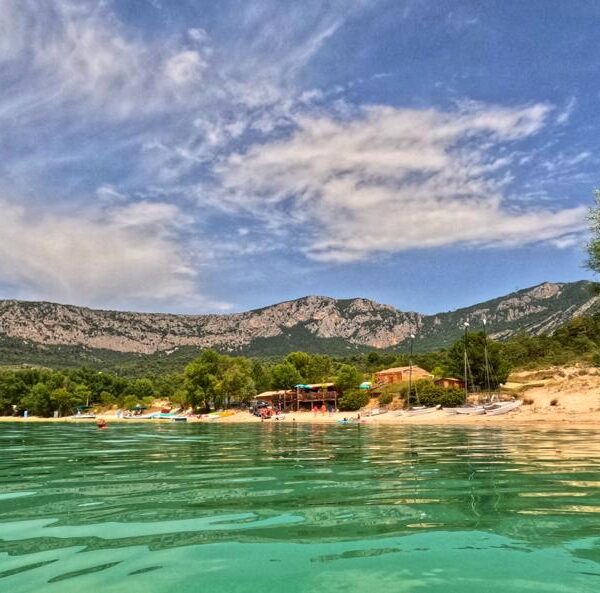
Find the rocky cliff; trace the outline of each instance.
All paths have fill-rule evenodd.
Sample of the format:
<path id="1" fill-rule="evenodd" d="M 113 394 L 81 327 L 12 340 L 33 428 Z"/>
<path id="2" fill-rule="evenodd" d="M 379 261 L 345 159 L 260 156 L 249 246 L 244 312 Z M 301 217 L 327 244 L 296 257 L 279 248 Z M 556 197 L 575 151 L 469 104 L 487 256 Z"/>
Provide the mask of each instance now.
<path id="1" fill-rule="evenodd" d="M 476 330 L 485 316 L 491 335 L 502 340 L 519 331 L 534 333 L 549 333 L 572 317 L 584 314 L 597 305 L 598 297 L 592 294 L 588 281 L 566 284 L 547 283 L 464 309 L 433 315 L 406 312 L 365 299 L 337 300 L 329 297 L 311 296 L 244 313 L 225 315 L 189 315 L 155 314 L 94 310 L 87 308 L 43 302 L 0 301 L 0 337 L 41 345 L 72 346 L 145 354 L 172 351 L 181 347 L 215 348 L 223 351 L 236 352 L 269 350 L 269 344 L 279 344 L 277 350 L 288 350 L 330 343 L 349 348 L 387 348 L 405 343 L 412 330 L 418 335 L 418 348 L 425 349 L 445 345 L 460 335 L 462 323 L 468 319 Z"/>

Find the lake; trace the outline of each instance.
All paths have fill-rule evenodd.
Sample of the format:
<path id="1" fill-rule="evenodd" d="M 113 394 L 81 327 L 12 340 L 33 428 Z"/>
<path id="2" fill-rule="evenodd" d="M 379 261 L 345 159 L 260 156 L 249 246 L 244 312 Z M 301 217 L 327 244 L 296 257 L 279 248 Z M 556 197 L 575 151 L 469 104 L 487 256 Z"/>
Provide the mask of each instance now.
<path id="1" fill-rule="evenodd" d="M 296 425 L 291 423 L 239 425 L 173 425 L 115 424 L 100 432 L 94 425 L 2 423 L 0 433 L 0 590 L 12 593 L 158 592 L 370 592 L 584 593 L 600 591 L 600 431 L 433 427 Z"/>

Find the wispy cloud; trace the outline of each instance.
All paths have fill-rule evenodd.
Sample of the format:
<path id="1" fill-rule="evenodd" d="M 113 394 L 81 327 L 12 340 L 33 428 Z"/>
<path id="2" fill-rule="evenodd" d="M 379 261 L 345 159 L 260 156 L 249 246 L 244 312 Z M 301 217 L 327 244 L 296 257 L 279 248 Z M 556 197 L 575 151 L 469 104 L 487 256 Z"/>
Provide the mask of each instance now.
<path id="1" fill-rule="evenodd" d="M 518 246 L 534 242 L 555 240 L 581 230 L 584 225 L 584 208 L 558 210 L 505 203 L 503 189 L 511 159 L 500 155 L 499 148 L 535 135 L 547 124 L 552 108 L 542 104 L 519 108 L 467 104 L 455 111 L 397 109 L 379 106 L 366 108 L 350 120 L 321 116 L 299 118 L 296 131 L 284 139 L 253 147 L 245 153 L 232 156 L 219 168 L 224 189 L 221 198 L 227 206 L 255 213 L 271 224 L 303 225 L 304 249 L 311 258 L 327 261 L 353 261 L 377 253 L 464 244 L 484 246 Z"/>

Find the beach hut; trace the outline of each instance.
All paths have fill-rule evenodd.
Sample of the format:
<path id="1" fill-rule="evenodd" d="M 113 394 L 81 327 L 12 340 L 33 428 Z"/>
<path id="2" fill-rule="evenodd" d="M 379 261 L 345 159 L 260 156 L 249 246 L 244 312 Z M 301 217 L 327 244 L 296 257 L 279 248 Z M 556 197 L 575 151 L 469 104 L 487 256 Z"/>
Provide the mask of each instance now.
<path id="1" fill-rule="evenodd" d="M 434 385 L 448 389 L 452 388 L 457 389 L 464 389 L 465 385 L 463 380 L 455 378 L 449 377 L 442 377 L 434 381 Z"/>
<path id="2" fill-rule="evenodd" d="M 400 383 L 409 380 L 410 375 L 413 381 L 424 379 L 433 379 L 433 375 L 421 367 L 415 366 L 406 366 L 404 367 L 396 367 L 383 370 L 375 373 L 375 383 L 379 386 L 383 385 Z"/>
<path id="3" fill-rule="evenodd" d="M 328 383 L 306 384 L 299 384 L 295 386 L 296 390 L 296 409 L 299 410 L 301 408 L 310 409 L 314 406 L 320 406 L 324 405 L 328 407 L 333 406 L 334 409 L 337 409 L 338 392 L 335 387 L 334 383 L 326 382 Z"/>

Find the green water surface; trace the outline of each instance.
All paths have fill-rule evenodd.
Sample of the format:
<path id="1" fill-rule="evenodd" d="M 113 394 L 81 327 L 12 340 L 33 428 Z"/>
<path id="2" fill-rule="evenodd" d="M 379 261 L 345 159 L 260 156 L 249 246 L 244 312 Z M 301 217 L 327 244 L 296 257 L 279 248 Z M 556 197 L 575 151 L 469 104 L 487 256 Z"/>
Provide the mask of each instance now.
<path id="1" fill-rule="evenodd" d="M 92 424 L 0 424 L 0 591 L 11 593 L 125 592 L 129 593 L 246 592 L 476 592 L 597 593 L 600 589 L 600 431 L 407 427 L 276 425 L 113 425 L 101 432 Z"/>

